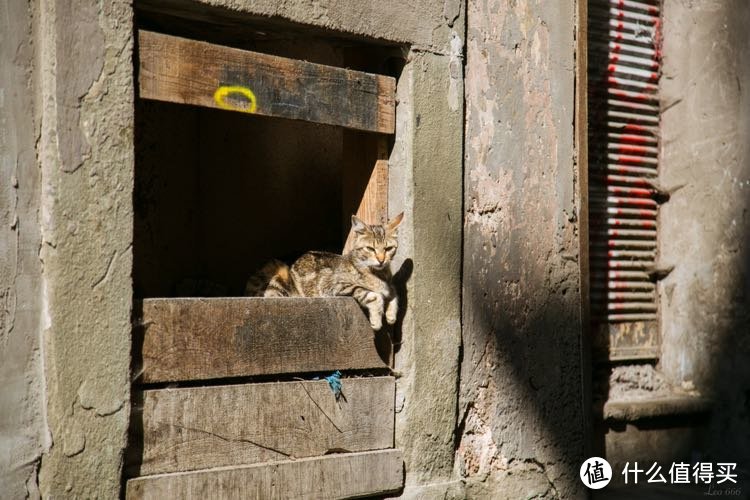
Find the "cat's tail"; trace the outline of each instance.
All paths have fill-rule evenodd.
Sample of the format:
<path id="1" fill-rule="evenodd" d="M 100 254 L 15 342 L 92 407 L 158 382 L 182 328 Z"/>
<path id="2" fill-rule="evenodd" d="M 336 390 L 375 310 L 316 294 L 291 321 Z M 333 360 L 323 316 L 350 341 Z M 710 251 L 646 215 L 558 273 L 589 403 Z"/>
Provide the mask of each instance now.
<path id="1" fill-rule="evenodd" d="M 245 296 L 268 297 L 287 297 L 293 294 L 293 286 L 289 266 L 279 260 L 273 259 L 265 264 L 261 269 L 251 276 L 247 282 L 245 292 Z"/>

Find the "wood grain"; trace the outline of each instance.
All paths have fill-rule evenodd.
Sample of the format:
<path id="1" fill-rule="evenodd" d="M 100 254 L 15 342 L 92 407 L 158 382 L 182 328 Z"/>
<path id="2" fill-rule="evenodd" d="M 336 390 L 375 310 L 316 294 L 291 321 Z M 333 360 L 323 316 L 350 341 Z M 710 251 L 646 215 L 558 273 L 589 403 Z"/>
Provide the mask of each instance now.
<path id="1" fill-rule="evenodd" d="M 342 378 L 342 397 L 337 401 L 327 381 L 302 381 L 154 390 L 143 391 L 143 409 L 134 415 L 135 424 L 143 430 L 133 441 L 140 444 L 128 458 L 127 475 L 132 476 L 184 471 L 234 465 L 242 465 L 288 459 L 325 455 L 332 452 L 354 452 L 393 448 L 395 380 L 391 377 Z"/>
<path id="2" fill-rule="evenodd" d="M 607 351 L 609 361 L 624 361 L 653 360 L 658 359 L 661 353 L 661 339 L 657 321 L 635 321 L 637 322 L 606 323 L 599 326 L 599 332 L 595 353 L 601 353 L 599 359 L 607 359 Z M 598 344 L 608 344 L 603 346 Z"/>
<path id="3" fill-rule="evenodd" d="M 356 215 L 368 224 L 381 224 L 386 222 L 388 215 L 389 166 L 388 157 L 388 139 L 384 136 L 367 135 L 356 132 L 347 132 L 344 136 L 344 153 L 347 166 L 343 173 L 342 199 L 343 205 L 342 213 L 344 217 L 343 226 L 346 230 L 345 244 L 342 253 L 348 252 L 353 242 L 353 233 L 350 229 L 352 213 Z"/>
<path id="4" fill-rule="evenodd" d="M 384 450 L 356 453 L 340 454 L 267 464 L 212 469 L 183 473 L 162 474 L 131 479 L 127 482 L 126 500 L 156 499 L 182 499 L 187 500 L 222 499 L 335 499 L 379 495 L 399 491 L 403 486 L 403 460 L 400 450 Z"/>
<path id="5" fill-rule="evenodd" d="M 386 333 L 374 334 L 366 317 L 353 298 L 209 298 L 146 299 L 135 306 L 141 308 L 134 333 L 136 369 L 140 375 L 139 382 L 148 383 L 201 380 L 231 377 L 357 369 L 386 368 L 390 355 L 390 342 Z"/>
<path id="6" fill-rule="evenodd" d="M 141 30 L 138 34 L 139 76 L 139 94 L 140 98 L 203 106 L 334 125 L 353 129 L 392 134 L 395 128 L 395 78 L 264 54 Z M 251 92 L 255 100 L 255 108 L 251 109 L 251 98 L 243 91 L 234 90 L 222 98 L 215 93 L 222 87 L 240 87 Z"/>

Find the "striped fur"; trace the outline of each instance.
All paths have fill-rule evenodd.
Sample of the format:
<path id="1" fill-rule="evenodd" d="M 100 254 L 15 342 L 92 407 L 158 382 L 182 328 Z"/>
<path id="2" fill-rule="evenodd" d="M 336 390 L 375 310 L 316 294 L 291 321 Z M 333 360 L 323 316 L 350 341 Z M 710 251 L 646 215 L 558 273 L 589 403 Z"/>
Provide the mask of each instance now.
<path id="1" fill-rule="evenodd" d="M 290 270 L 288 265 L 278 260 L 273 259 L 266 264 L 247 281 L 245 292 L 245 296 L 274 297 L 286 297 L 295 295 L 290 277 Z"/>
<path id="2" fill-rule="evenodd" d="M 324 252 L 309 252 L 303 255 L 290 267 L 277 260 L 272 260 L 248 280 L 245 295 L 272 297 L 320 297 L 353 296 L 368 313 L 371 325 L 376 330 L 381 329 L 383 316 L 388 324 L 395 324 L 398 308 L 398 299 L 392 283 L 390 263 L 398 248 L 398 227 L 403 219 L 403 212 L 384 225 L 369 225 L 352 215 L 352 226 L 355 236 L 353 247 L 349 253 L 342 255 Z"/>

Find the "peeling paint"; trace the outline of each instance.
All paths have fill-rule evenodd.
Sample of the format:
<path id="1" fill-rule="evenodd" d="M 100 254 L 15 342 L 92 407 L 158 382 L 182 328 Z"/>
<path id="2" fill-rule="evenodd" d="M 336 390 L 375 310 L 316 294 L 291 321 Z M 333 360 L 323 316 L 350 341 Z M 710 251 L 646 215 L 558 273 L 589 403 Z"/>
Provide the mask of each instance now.
<path id="1" fill-rule="evenodd" d="M 520 0 L 506 4 L 490 0 L 468 1 L 466 92 L 465 211 L 463 294 L 463 351 L 459 414 L 465 415 L 456 456 L 456 468 L 465 475 L 470 490 L 492 498 L 574 498 L 582 495 L 577 469 L 584 448 L 580 340 L 581 324 L 575 186 L 576 175 L 573 160 L 573 36 L 574 16 L 572 5 Z"/>
<path id="2" fill-rule="evenodd" d="M 41 287 L 42 352 L 46 374 L 46 413 L 51 443 L 40 468 L 39 487 L 44 497 L 59 495 L 86 498 L 111 498 L 120 495 L 121 452 L 126 442 L 129 397 L 131 280 L 132 253 L 129 249 L 132 242 L 133 110 L 132 29 L 132 3 L 125 1 L 98 3 L 43 0 L 40 5 L 38 36 L 34 43 L 39 53 L 38 81 L 42 116 L 41 136 L 37 144 L 42 177 L 40 203 L 42 243 L 38 256 L 44 268 Z"/>
<path id="3" fill-rule="evenodd" d="M 464 478 L 478 476 L 485 478 L 491 473 L 500 470 L 508 470 L 508 457 L 502 456 L 494 437 L 492 429 L 487 423 L 487 419 L 491 416 L 487 414 L 488 409 L 485 400 L 488 388 L 482 387 L 479 392 L 476 403 L 470 404 L 466 410 L 460 426 L 462 430 L 459 445 L 456 451 L 458 472 L 460 476 Z"/>
<path id="4" fill-rule="evenodd" d="M 449 69 L 450 73 L 448 93 L 447 93 L 449 109 L 454 112 L 459 110 L 462 96 L 460 92 L 464 89 L 462 84 L 463 76 L 463 41 L 455 31 L 452 35 L 450 43 L 450 58 Z"/>

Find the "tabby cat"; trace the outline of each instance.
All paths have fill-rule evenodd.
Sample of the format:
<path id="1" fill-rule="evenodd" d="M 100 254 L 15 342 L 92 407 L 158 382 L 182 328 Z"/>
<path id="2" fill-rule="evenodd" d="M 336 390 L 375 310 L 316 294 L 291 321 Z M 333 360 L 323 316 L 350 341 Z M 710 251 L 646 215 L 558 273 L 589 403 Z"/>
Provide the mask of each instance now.
<path id="1" fill-rule="evenodd" d="M 351 251 L 343 255 L 313 251 L 306 253 L 296 260 L 291 267 L 277 260 L 270 261 L 248 281 L 245 295 L 271 297 L 319 297 L 352 296 L 368 313 L 370 324 L 374 330 L 381 330 L 384 314 L 387 323 L 392 325 L 397 321 L 398 299 L 392 283 L 390 264 L 398 248 L 398 228 L 403 219 L 403 212 L 384 225 L 369 225 L 352 215 L 352 229 L 355 235 Z"/>

